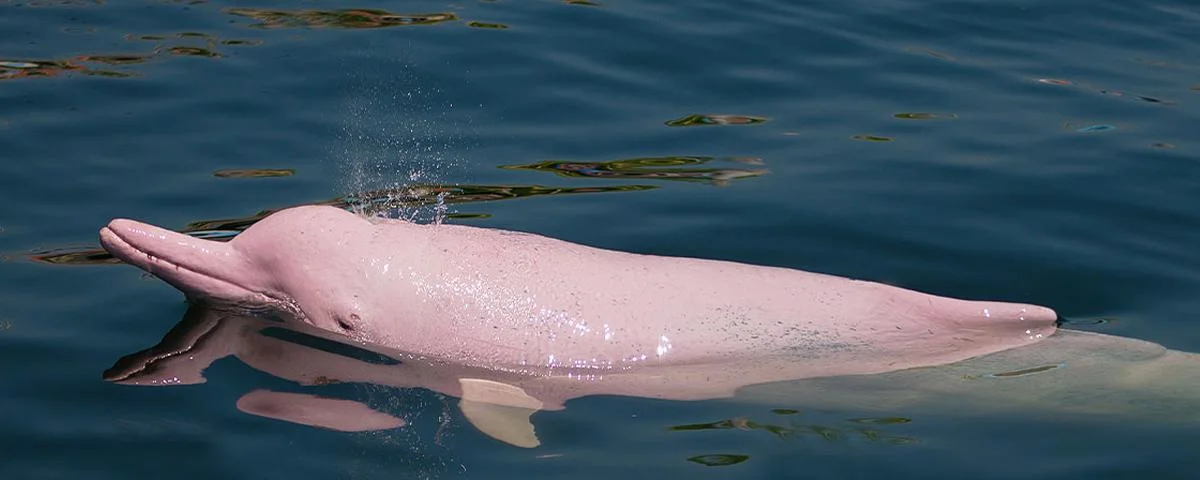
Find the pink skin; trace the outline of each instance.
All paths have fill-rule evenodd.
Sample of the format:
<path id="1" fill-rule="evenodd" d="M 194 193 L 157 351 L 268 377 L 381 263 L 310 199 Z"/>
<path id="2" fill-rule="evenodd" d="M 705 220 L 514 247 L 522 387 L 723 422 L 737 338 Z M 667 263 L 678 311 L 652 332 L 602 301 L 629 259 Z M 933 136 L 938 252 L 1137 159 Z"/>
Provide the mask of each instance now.
<path id="1" fill-rule="evenodd" d="M 592 377 L 633 371 L 651 373 L 664 366 L 663 383 L 714 374 L 708 366 L 741 364 L 748 369 L 775 360 L 780 370 L 755 376 L 762 381 L 882 372 L 949 363 L 1033 343 L 1055 332 L 1055 311 L 1035 305 L 957 300 L 875 283 L 787 269 L 708 260 L 641 255 L 599 249 L 525 233 L 454 225 L 424 225 L 360 217 L 333 207 L 311 206 L 282 210 L 259 222 L 228 243 L 198 239 L 130 220 L 114 220 L 99 233 L 104 247 L 120 259 L 152 273 L 195 299 L 274 304 L 288 309 L 315 327 L 419 356 L 526 375 Z"/>

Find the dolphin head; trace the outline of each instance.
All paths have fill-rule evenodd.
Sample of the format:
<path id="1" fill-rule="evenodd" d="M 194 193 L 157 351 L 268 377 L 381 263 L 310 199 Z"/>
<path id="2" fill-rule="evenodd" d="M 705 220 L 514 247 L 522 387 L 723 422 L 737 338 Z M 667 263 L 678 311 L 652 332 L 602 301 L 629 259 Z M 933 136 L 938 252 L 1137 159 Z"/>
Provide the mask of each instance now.
<path id="1" fill-rule="evenodd" d="M 100 240 L 105 249 L 124 262 L 141 268 L 175 287 L 191 300 L 244 305 L 268 305 L 297 315 L 314 326 L 364 340 L 374 336 L 364 332 L 366 318 L 382 318 L 386 313 L 380 305 L 368 300 L 398 296 L 395 292 L 376 291 L 384 288 L 378 280 L 380 258 L 361 254 L 371 240 L 371 223 L 352 213 L 329 206 L 306 206 L 282 210 L 263 219 L 227 243 L 201 239 L 132 220 L 116 219 L 100 230 Z"/>

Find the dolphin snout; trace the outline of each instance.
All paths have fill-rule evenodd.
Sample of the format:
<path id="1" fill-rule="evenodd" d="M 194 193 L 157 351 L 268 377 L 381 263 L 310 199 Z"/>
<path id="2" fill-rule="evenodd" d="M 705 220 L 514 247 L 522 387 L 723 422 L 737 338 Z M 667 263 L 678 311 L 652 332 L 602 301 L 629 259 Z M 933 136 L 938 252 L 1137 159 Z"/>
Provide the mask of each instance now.
<path id="1" fill-rule="evenodd" d="M 256 273 L 244 257 L 228 243 L 202 239 L 128 219 L 115 219 L 99 231 L 100 242 L 107 251 L 122 261 L 140 268 L 177 288 L 190 298 L 238 302 L 275 303 L 255 286 Z"/>

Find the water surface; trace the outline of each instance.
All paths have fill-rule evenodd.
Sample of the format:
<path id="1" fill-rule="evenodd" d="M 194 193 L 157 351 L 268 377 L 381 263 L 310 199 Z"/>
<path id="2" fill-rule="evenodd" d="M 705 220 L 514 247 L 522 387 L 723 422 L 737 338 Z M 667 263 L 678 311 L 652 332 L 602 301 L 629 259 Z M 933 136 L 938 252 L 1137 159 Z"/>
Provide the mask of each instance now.
<path id="1" fill-rule="evenodd" d="M 336 433 L 249 416 L 233 408 L 240 395 L 259 388 L 300 389 L 228 358 L 213 365 L 206 384 L 174 388 L 135 388 L 104 383 L 99 375 L 119 357 L 157 342 L 187 308 L 175 290 L 132 269 L 89 256 L 99 227 L 116 216 L 229 236 L 265 210 L 318 201 L 359 208 L 382 196 L 382 210 L 429 219 L 442 208 L 452 222 L 525 230 L 596 246 L 639 252 L 736 260 L 865 278 L 951 296 L 1031 302 L 1052 306 L 1083 328 L 1200 352 L 1199 181 L 1195 127 L 1200 111 L 1200 47 L 1194 33 L 1200 9 L 1186 1 L 853 1 L 824 4 L 780 0 L 665 3 L 624 1 L 324 2 L 45 1 L 0 1 L 0 190 L 7 194 L 0 208 L 0 363 L 0 459 L 5 478 L 123 478 L 153 474 L 181 478 L 611 478 L 654 478 L 681 474 L 719 478 L 1015 478 L 1187 478 L 1195 469 L 1196 422 L 1141 422 L 1120 418 L 1068 419 L 1032 412 L 961 418 L 930 411 L 895 411 L 863 433 L 862 412 L 716 401 L 687 403 L 593 396 L 534 418 L 545 447 L 531 452 L 503 445 L 469 428 L 449 401 L 431 393 L 342 386 L 339 394 L 363 397 L 405 416 L 410 427 L 373 434 Z M 733 420 L 791 428 L 790 436 L 754 428 L 670 429 Z"/>

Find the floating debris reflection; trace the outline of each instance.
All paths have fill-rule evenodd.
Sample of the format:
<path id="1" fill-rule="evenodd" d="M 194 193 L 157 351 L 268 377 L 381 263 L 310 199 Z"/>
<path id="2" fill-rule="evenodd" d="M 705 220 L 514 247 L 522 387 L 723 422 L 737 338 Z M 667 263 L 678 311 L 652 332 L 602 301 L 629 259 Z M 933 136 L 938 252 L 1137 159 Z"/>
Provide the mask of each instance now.
<path id="1" fill-rule="evenodd" d="M 197 47 L 179 46 L 175 46 L 167 49 L 166 51 L 172 55 L 183 56 L 193 56 L 213 58 L 220 58 L 222 55 L 214 51 L 208 49 Z"/>
<path id="2" fill-rule="evenodd" d="M 214 177 L 229 178 L 250 178 L 273 177 L 285 177 L 295 175 L 295 169 L 223 169 L 214 172 Z"/>
<path id="3" fill-rule="evenodd" d="M 529 197 L 574 194 L 650 190 L 658 187 L 651 185 L 626 185 L 599 187 L 547 187 L 536 185 L 489 186 L 485 185 L 419 185 L 417 186 L 379 190 L 335 198 L 309 204 L 334 206 L 369 216 L 400 217 L 406 211 L 425 206 L 486 202 Z M 190 236 L 218 241 L 227 241 L 266 216 L 286 207 L 264 210 L 248 217 L 194 221 L 179 231 Z M 102 249 L 93 247 L 79 248 L 55 248 L 34 253 L 30 258 L 36 262 L 61 265 L 96 265 L 121 263 Z M 488 218 L 488 214 L 458 213 L 446 217 L 459 219 Z"/>
<path id="4" fill-rule="evenodd" d="M 86 56 L 70 60 L 50 60 L 46 61 L 34 60 L 0 60 L 0 80 L 9 80 L 27 78 L 43 78 L 54 77 L 68 73 L 94 76 L 115 77 L 127 77 L 135 75 L 129 72 L 112 70 L 94 69 L 84 64 L 88 62 L 115 64 L 105 60 L 116 58 L 131 59 L 135 56 Z M 131 60 L 129 63 L 140 63 Z"/>
<path id="5" fill-rule="evenodd" d="M 915 444 L 918 440 L 912 437 L 894 435 L 860 425 L 892 426 L 910 423 L 911 419 L 900 417 L 872 418 L 854 418 L 845 420 L 856 426 L 842 427 L 833 427 L 818 425 L 802 425 L 795 422 L 785 425 L 757 422 L 744 417 L 736 417 L 731 419 L 708 423 L 680 425 L 667 428 L 671 431 L 709 431 L 720 430 L 765 431 L 781 439 L 789 439 L 804 435 L 817 437 L 825 441 L 838 441 L 853 437 L 873 442 L 880 442 L 893 445 Z M 772 413 L 793 418 L 800 413 L 796 409 L 773 409 Z"/>
<path id="6" fill-rule="evenodd" d="M 889 142 L 894 141 L 892 137 L 879 136 L 873 135 L 858 134 L 851 137 L 852 139 L 861 141 L 874 142 Z"/>
<path id="7" fill-rule="evenodd" d="M 565 177 L 575 177 L 623 179 L 650 179 L 698 182 L 723 185 L 732 180 L 761 176 L 770 172 L 764 169 L 720 168 L 679 168 L 705 164 L 718 159 L 714 157 L 700 156 L 674 156 L 672 157 L 648 157 L 602 162 L 584 162 L 548 161 L 523 165 L 505 165 L 498 168 L 513 170 L 529 170 L 550 172 Z M 764 165 L 760 158 L 737 157 L 720 159 L 751 165 Z"/>
<path id="8" fill-rule="evenodd" d="M 897 119 L 914 120 L 950 119 L 957 118 L 957 115 L 952 113 L 945 114 L 941 114 L 929 112 L 909 112 L 905 113 L 897 113 L 892 116 Z"/>
<path id="9" fill-rule="evenodd" d="M 718 466 L 729 466 L 745 462 L 749 459 L 749 455 L 731 454 L 710 454 L 691 457 L 687 459 L 688 461 L 711 467 Z"/>
<path id="10" fill-rule="evenodd" d="M 383 10 L 367 9 L 321 10 L 303 10 L 295 11 L 248 8 L 228 8 L 224 10 L 227 14 L 251 18 L 259 22 L 250 26 L 258 28 L 336 28 L 359 29 L 382 28 L 413 25 L 428 25 L 457 20 L 457 16 L 450 12 L 419 14 L 398 14 Z"/>
<path id="11" fill-rule="evenodd" d="M 1058 86 L 1078 86 L 1087 88 L 1096 92 L 1102 95 L 1116 97 L 1127 97 L 1131 99 L 1148 103 L 1164 105 L 1175 105 L 1174 101 L 1159 98 L 1145 95 L 1132 94 L 1128 95 L 1123 91 L 1114 89 L 1097 87 L 1074 82 L 1065 79 L 1043 78 L 1039 78 L 1035 81 L 1044 84 Z"/>
<path id="12" fill-rule="evenodd" d="M 99 68 L 90 64 L 100 64 L 113 67 L 125 67 L 147 63 L 158 58 L 183 56 L 209 58 L 220 58 L 224 56 L 216 47 L 220 46 L 252 46 L 262 44 L 259 40 L 245 39 L 219 40 L 216 36 L 197 32 L 182 32 L 169 35 L 124 35 L 125 41 L 146 41 L 159 42 L 151 53 L 143 54 L 110 54 L 82 55 L 65 60 L 0 59 L 0 80 L 53 77 L 68 74 L 122 78 L 138 76 L 137 72 L 121 69 Z M 188 45 L 198 41 L 201 45 Z M 172 40 L 172 44 L 162 44 Z"/>
<path id="13" fill-rule="evenodd" d="M 768 119 L 764 117 L 737 115 L 708 115 L 694 114 L 677 119 L 666 121 L 665 124 L 669 126 L 676 127 L 704 126 L 715 125 L 744 125 L 765 123 Z"/>
<path id="14" fill-rule="evenodd" d="M 467 22 L 467 26 L 472 28 L 489 29 L 505 29 L 509 28 L 507 25 L 500 23 L 483 22 L 475 21 Z"/>

